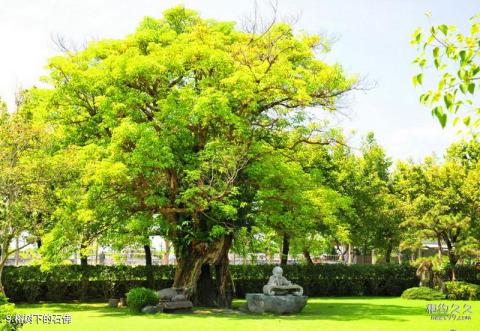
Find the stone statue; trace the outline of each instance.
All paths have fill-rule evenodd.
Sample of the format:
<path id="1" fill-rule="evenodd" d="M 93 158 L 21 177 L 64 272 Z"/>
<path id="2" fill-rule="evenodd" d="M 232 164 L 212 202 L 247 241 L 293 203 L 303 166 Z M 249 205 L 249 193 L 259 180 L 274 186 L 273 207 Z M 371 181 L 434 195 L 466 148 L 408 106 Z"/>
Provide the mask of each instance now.
<path id="1" fill-rule="evenodd" d="M 433 280 L 434 274 L 432 269 L 433 265 L 430 261 L 423 261 L 419 266 L 416 272 L 416 276 L 420 278 L 420 281 L 419 286 L 422 287 L 426 287 L 433 288 Z"/>
<path id="2" fill-rule="evenodd" d="M 277 266 L 273 268 L 273 275 L 269 279 L 268 283 L 263 287 L 263 293 L 267 295 L 283 295 L 292 294 L 298 296 L 303 296 L 303 289 L 301 286 L 294 284 L 288 280 L 282 275 L 283 271 L 281 267 Z"/>

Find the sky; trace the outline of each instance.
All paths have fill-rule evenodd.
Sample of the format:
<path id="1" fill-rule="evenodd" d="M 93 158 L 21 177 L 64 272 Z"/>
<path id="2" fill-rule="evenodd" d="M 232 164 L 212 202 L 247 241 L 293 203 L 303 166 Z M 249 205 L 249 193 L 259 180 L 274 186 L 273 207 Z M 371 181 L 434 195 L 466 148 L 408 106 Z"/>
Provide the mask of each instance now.
<path id="1" fill-rule="evenodd" d="M 420 105 L 418 100 L 421 90 L 412 86 L 411 79 L 418 69 L 412 63 L 417 50 L 409 44 L 410 36 L 416 27 L 430 25 L 425 13 L 431 11 L 433 23 L 453 24 L 465 27 L 470 17 L 480 10 L 480 2 L 467 0 L 278 0 L 279 17 L 297 17 L 295 29 L 332 36 L 335 40 L 331 53 L 319 56 L 327 62 L 341 64 L 347 73 L 359 75 L 371 89 L 352 93 L 341 110 L 348 115 L 342 118 L 341 125 L 348 131 L 357 132 L 349 143 L 358 147 L 361 136 L 371 131 L 375 133 L 378 141 L 393 159 L 411 159 L 418 161 L 433 153 L 441 156 L 448 145 L 459 139 L 454 128 L 442 129 L 428 109 Z M 133 31 L 144 16 L 160 17 L 163 10 L 179 4 L 195 9 L 205 18 L 239 22 L 253 14 L 254 0 L 239 1 L 203 0 L 180 1 L 160 0 L 0 0 L 0 95 L 12 107 L 16 89 L 38 85 L 39 77 L 46 74 L 45 68 L 48 58 L 58 53 L 51 36 L 60 35 L 78 45 L 92 39 L 121 38 Z M 271 15 L 266 1 L 258 0 L 260 11 L 266 16 Z"/>

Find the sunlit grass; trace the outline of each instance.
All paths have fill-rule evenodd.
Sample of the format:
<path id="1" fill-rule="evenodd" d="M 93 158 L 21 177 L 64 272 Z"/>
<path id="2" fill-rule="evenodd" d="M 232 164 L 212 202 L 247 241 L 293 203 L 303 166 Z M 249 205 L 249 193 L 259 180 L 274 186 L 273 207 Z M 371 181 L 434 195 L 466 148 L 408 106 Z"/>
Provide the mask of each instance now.
<path id="1" fill-rule="evenodd" d="M 356 298 L 311 298 L 303 311 L 299 314 L 286 316 L 262 315 L 249 315 L 237 310 L 224 310 L 200 308 L 189 314 L 172 314 L 138 315 L 131 314 L 127 308 L 108 308 L 104 303 L 86 304 L 21 304 L 16 307 L 19 314 L 72 314 L 72 323 L 67 325 L 39 324 L 25 326 L 23 330 L 113 330 L 117 331 L 138 330 L 147 331 L 172 330 L 176 331 L 191 330 L 253 331 L 262 330 L 288 331 L 292 330 L 305 331 L 311 330 L 332 331 L 352 330 L 356 331 L 369 330 L 405 330 L 409 331 L 450 330 L 463 331 L 480 330 L 480 302 L 454 301 L 443 300 L 434 303 L 457 304 L 462 307 L 466 304 L 472 306 L 471 320 L 432 320 L 426 309 L 428 302 L 407 300 L 396 298 L 354 297 Z M 241 305 L 244 301 L 234 301 L 234 308 Z"/>

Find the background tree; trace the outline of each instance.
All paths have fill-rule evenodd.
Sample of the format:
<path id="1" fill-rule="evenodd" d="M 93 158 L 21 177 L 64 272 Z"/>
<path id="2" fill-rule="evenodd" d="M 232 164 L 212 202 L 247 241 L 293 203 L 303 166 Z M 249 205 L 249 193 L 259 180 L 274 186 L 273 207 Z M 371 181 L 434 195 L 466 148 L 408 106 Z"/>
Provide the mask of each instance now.
<path id="1" fill-rule="evenodd" d="M 410 233 L 405 237 L 412 247 L 420 247 L 423 240 L 435 240 L 438 244 L 439 254 L 441 254 L 444 243 L 447 250 L 449 261 L 452 271 L 452 279 L 455 280 L 455 266 L 460 259 L 471 253 L 472 246 L 478 245 L 478 240 L 474 236 L 474 229 L 478 228 L 478 210 L 465 193 L 472 187 L 467 186 L 468 171 L 462 163 L 454 162 L 459 158 L 447 156 L 445 163 L 441 164 L 432 159 L 427 159 L 422 165 L 402 165 L 398 177 L 398 191 L 403 193 L 406 211 L 406 218 L 402 225 Z"/>
<path id="2" fill-rule="evenodd" d="M 48 163 L 43 162 L 50 146 L 48 136 L 42 127 L 37 127 L 23 118 L 19 112 L 8 113 L 4 107 L 0 111 L 0 243 L 0 279 L 1 281 L 2 272 L 8 258 L 14 253 L 35 242 L 40 235 L 45 224 L 39 221 L 40 214 L 45 220 L 51 216 L 53 193 L 51 188 L 55 181 Z M 22 238 L 23 245 L 12 248 L 11 244 L 15 238 Z M 3 286 L 0 280 L 0 293 L 4 293 Z"/>

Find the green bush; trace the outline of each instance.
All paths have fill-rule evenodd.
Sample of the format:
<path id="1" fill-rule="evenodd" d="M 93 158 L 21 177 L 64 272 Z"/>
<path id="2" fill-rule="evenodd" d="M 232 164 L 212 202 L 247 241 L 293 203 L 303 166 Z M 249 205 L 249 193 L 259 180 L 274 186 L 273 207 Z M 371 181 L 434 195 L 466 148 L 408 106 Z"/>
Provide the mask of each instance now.
<path id="1" fill-rule="evenodd" d="M 415 287 L 407 289 L 403 292 L 401 296 L 403 299 L 418 300 L 438 300 L 445 299 L 445 294 L 437 290 L 426 287 Z"/>
<path id="2" fill-rule="evenodd" d="M 448 299 L 459 300 L 480 300 L 480 285 L 473 284 L 465 282 L 459 281 L 450 281 L 444 283 Z"/>
<path id="3" fill-rule="evenodd" d="M 0 292 L 0 306 L 3 305 L 7 304 L 9 301 L 5 294 L 4 294 Z"/>
<path id="4" fill-rule="evenodd" d="M 142 287 L 132 288 L 127 294 L 126 297 L 127 306 L 134 312 L 140 312 L 142 308 L 148 305 L 156 305 L 159 300 L 158 296 L 154 290 Z"/>
<path id="5" fill-rule="evenodd" d="M 7 315 L 11 318 L 15 315 L 15 314 L 14 310 L 15 306 L 13 303 L 9 303 L 7 297 L 2 293 L 0 293 L 0 331 L 15 331 L 20 329 L 22 325 L 22 324 L 17 323 L 16 324 L 14 319 L 10 320 L 13 322 L 7 322 Z"/>

